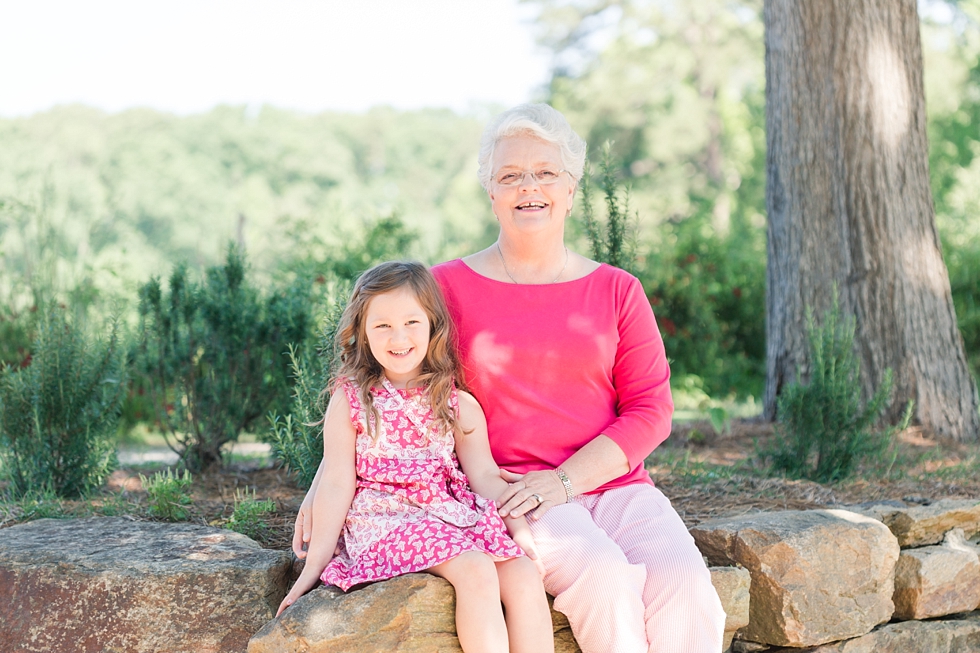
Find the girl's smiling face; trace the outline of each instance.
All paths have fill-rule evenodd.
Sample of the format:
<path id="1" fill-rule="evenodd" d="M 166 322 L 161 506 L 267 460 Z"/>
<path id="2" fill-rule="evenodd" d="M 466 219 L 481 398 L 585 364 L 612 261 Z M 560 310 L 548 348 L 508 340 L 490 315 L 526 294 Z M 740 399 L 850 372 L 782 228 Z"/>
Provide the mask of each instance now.
<path id="1" fill-rule="evenodd" d="M 430 320 L 410 289 L 405 287 L 389 292 L 380 294 L 372 298 L 366 308 L 364 325 L 371 353 L 382 367 L 387 378 L 397 388 L 405 388 L 409 381 L 419 376 L 428 349 L 430 333 Z"/>

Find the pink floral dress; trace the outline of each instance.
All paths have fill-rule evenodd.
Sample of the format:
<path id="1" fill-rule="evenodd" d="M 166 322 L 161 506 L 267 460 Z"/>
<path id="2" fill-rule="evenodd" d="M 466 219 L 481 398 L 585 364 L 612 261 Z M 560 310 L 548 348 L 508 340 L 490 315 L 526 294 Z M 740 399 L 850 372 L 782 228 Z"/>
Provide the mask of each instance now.
<path id="1" fill-rule="evenodd" d="M 415 390 L 397 390 L 385 379 L 383 386 L 372 390 L 374 404 L 381 419 L 380 432 L 375 440 L 366 433 L 367 414 L 361 403 L 357 386 L 349 380 L 343 387 L 350 406 L 350 417 L 356 432 L 356 489 L 340 540 L 340 552 L 327 566 L 320 577 L 323 582 L 347 590 L 354 585 L 424 570 L 469 551 L 481 551 L 497 559 L 510 559 L 524 554 L 508 535 L 494 503 L 472 492 L 454 453 L 455 442 L 452 434 L 439 434 L 430 429 L 434 418 L 423 391 Z M 451 400 L 452 409 L 457 410 L 458 399 L 454 390 Z"/>

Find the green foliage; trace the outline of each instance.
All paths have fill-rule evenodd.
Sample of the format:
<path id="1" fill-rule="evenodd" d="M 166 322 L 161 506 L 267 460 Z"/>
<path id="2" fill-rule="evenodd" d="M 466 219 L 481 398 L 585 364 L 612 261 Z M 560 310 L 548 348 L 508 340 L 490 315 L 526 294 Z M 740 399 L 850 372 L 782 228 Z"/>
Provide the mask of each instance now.
<path id="1" fill-rule="evenodd" d="M 760 396 L 765 376 L 765 233 L 735 223 L 728 233 L 720 233 L 710 228 L 708 216 L 696 216 L 676 224 L 664 225 L 665 238 L 649 255 L 639 273 L 656 314 L 674 377 L 698 376 L 709 396 Z"/>
<path id="2" fill-rule="evenodd" d="M 892 388 L 891 370 L 887 370 L 882 384 L 864 406 L 861 399 L 860 364 L 854 352 L 854 319 L 842 319 L 836 296 L 832 308 L 825 314 L 823 324 L 815 326 L 812 315 L 808 315 L 807 330 L 809 344 L 810 370 L 808 383 L 795 382 L 784 387 L 779 397 L 776 436 L 769 448 L 759 452 L 765 457 L 771 459 L 773 468 L 796 478 L 807 478 L 820 482 L 831 482 L 848 478 L 863 459 L 880 456 L 888 447 L 896 430 L 905 428 L 911 417 L 912 405 L 910 401 L 904 420 L 899 426 L 879 430 L 874 427 L 886 407 Z"/>
<path id="3" fill-rule="evenodd" d="M 19 313 L 9 310 L 0 309 L 0 369 L 6 366 L 25 367 L 30 363 L 30 347 L 35 335 L 35 323 L 36 307 L 34 311 L 26 311 Z"/>
<path id="4" fill-rule="evenodd" d="M 148 512 L 152 516 L 165 521 L 175 522 L 187 519 L 188 512 L 185 506 L 191 505 L 192 501 L 189 493 L 192 482 L 192 476 L 188 470 L 184 470 L 183 475 L 175 474 L 168 468 L 165 473 L 157 471 L 152 477 L 148 478 L 140 474 L 139 478 L 148 496 Z"/>
<path id="5" fill-rule="evenodd" d="M 581 185 L 584 229 L 591 247 L 592 257 L 596 260 L 634 273 L 637 261 L 637 215 L 631 216 L 629 206 L 629 189 L 621 190 L 621 184 L 617 181 L 611 159 L 610 145 L 607 141 L 603 149 L 603 156 L 599 165 L 600 172 L 596 180 L 588 169 L 583 177 Z M 596 183 L 605 201 L 605 225 L 601 224 L 594 211 L 592 183 Z"/>
<path id="6" fill-rule="evenodd" d="M 263 517 L 275 512 L 276 508 L 275 502 L 270 499 L 257 501 L 254 488 L 250 496 L 247 491 L 236 490 L 235 504 L 233 514 L 224 527 L 255 539 L 261 538 L 269 529 Z"/>
<path id="7" fill-rule="evenodd" d="M 419 243 L 419 232 L 407 227 L 400 217 L 395 214 L 375 220 L 365 221 L 357 232 L 349 233 L 340 245 L 327 241 L 314 234 L 304 222 L 297 225 L 286 236 L 295 243 L 289 256 L 280 266 L 280 271 L 292 279 L 302 280 L 330 289 L 338 283 L 352 282 L 363 272 L 373 266 L 384 261 L 409 258 Z M 332 293 L 321 295 L 325 299 L 329 299 Z"/>
<path id="8" fill-rule="evenodd" d="M 122 399 L 125 374 L 117 323 L 110 320 L 105 337 L 90 336 L 69 317 L 64 309 L 48 306 L 40 311 L 35 338 L 31 348 L 29 364 L 19 369 L 7 367 L 0 374 L 0 470 L 15 497 L 27 496 L 31 491 L 50 492 L 57 496 L 72 498 L 84 495 L 101 485 L 116 465 L 114 436 Z"/>
<path id="9" fill-rule="evenodd" d="M 32 490 L 12 502 L 10 509 L 17 521 L 24 522 L 38 519 L 53 518 L 58 519 L 68 517 L 62 498 L 49 489 L 40 490 Z"/>
<path id="10" fill-rule="evenodd" d="M 166 273 L 176 261 L 190 261 L 198 270 L 222 262 L 226 240 L 241 237 L 259 274 L 271 273 L 290 253 L 291 242 L 281 237 L 288 226 L 303 223 L 308 237 L 315 236 L 339 245 L 347 232 L 361 233 L 366 217 L 399 213 L 407 226 L 419 233 L 428 256 L 469 253 L 493 217 L 473 169 L 483 119 L 442 109 L 408 111 L 380 108 L 360 113 L 325 112 L 313 115 L 268 107 L 254 113 L 245 107 L 221 106 L 200 115 L 180 116 L 144 108 L 110 114 L 74 104 L 23 118 L 0 118 L 0 196 L 34 197 L 47 186 L 53 189 L 48 202 L 52 233 L 59 237 L 50 252 L 65 268 L 85 273 L 99 291 L 117 295 L 146 278 L 147 270 Z M 0 251 L 17 255 L 20 229 L 14 224 L 4 233 L 5 221 L 0 217 Z"/>
<path id="11" fill-rule="evenodd" d="M 165 294 L 156 278 L 140 287 L 138 367 L 150 395 L 156 420 L 187 467 L 198 470 L 221 463 L 221 447 L 250 427 L 270 409 L 281 410 L 289 395 L 287 350 L 290 343 L 303 343 L 307 337 L 309 317 L 306 293 L 294 286 L 265 297 L 247 281 L 244 254 L 231 246 L 224 266 L 208 269 L 205 283 L 193 283 L 182 265 L 173 271 Z"/>
<path id="12" fill-rule="evenodd" d="M 321 332 L 319 349 L 314 356 L 307 348 L 301 349 L 291 346 L 289 355 L 294 384 L 290 412 L 283 417 L 275 413 L 269 415 L 271 430 L 268 436 L 272 455 L 284 468 L 293 473 L 299 487 L 310 487 L 323 457 L 322 425 L 317 425 L 322 420 L 326 407 L 321 392 L 326 387 L 337 364 L 335 338 L 350 287 L 342 283 Z"/>

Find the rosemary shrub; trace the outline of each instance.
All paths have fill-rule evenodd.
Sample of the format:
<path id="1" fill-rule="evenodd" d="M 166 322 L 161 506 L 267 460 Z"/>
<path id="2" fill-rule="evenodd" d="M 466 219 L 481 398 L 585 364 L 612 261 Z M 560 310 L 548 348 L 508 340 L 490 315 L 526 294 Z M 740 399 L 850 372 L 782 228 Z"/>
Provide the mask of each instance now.
<path id="1" fill-rule="evenodd" d="M 9 490 L 16 499 L 37 492 L 49 492 L 64 498 L 80 497 L 101 486 L 116 466 L 115 445 L 116 428 L 121 408 L 126 371 L 117 322 L 110 318 L 105 335 L 90 335 L 70 318 L 66 310 L 55 305 L 41 308 L 29 357 L 22 367 L 9 366 L 0 371 L 0 474 L 9 484 Z"/>

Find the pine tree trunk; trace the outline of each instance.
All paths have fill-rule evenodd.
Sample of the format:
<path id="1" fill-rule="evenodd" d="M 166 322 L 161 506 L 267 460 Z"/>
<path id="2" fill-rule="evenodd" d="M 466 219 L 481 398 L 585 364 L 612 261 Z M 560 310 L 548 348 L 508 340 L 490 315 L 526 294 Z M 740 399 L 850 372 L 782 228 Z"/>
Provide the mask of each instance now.
<path id="1" fill-rule="evenodd" d="M 838 289 L 842 312 L 856 317 L 856 346 L 861 362 L 864 397 L 870 396 L 888 368 L 894 370 L 895 388 L 887 417 L 896 420 L 909 399 L 915 399 L 915 420 L 937 434 L 963 441 L 979 439 L 978 392 L 968 369 L 962 338 L 957 328 L 946 267 L 942 258 L 929 185 L 921 48 L 916 0 L 765 0 L 766 47 L 768 264 L 767 269 L 767 382 L 764 401 L 767 418 L 775 418 L 776 398 L 784 385 L 807 373 L 805 324 L 807 307 L 818 320 L 831 304 L 834 286 Z"/>

